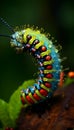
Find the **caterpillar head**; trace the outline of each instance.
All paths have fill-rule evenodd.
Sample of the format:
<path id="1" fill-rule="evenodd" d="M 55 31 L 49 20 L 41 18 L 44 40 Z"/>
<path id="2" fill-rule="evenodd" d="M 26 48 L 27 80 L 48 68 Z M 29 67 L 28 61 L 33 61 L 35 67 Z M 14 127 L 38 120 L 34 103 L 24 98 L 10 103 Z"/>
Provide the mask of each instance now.
<path id="1" fill-rule="evenodd" d="M 23 38 L 24 30 L 20 31 L 18 31 L 11 35 L 11 42 L 10 42 L 12 47 L 14 47 L 17 48 L 15 47 L 19 48 L 23 47 Z"/>
<path id="2" fill-rule="evenodd" d="M 21 30 L 22 31 L 17 31 L 15 32 L 13 28 L 11 28 L 13 27 L 9 25 L 4 19 L 0 17 L 0 21 L 12 32 L 12 35 L 0 34 L 0 36 L 11 38 L 11 42 L 10 42 L 12 47 L 19 48 L 20 48 L 24 45 L 22 44 L 23 42 L 23 35 L 25 31 Z"/>

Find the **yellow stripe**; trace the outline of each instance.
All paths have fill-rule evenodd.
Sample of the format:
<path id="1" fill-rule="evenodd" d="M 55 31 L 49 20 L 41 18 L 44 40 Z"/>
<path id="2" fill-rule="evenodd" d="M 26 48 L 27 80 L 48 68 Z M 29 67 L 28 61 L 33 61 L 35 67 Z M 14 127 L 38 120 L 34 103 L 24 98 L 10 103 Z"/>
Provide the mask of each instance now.
<path id="1" fill-rule="evenodd" d="M 40 31 L 38 30 L 34 33 L 39 34 L 40 34 Z"/>
<path id="2" fill-rule="evenodd" d="M 23 37 L 24 41 L 24 43 L 27 43 L 27 37 L 28 33 L 25 33 Z"/>
<path id="3" fill-rule="evenodd" d="M 46 97 L 42 96 L 38 90 L 35 91 L 37 95 L 43 99 Z"/>
<path id="4" fill-rule="evenodd" d="M 23 95 L 25 102 L 29 105 L 30 105 L 32 104 L 27 101 L 25 93 L 23 93 Z"/>
<path id="5" fill-rule="evenodd" d="M 32 37 L 29 42 L 29 44 L 32 44 L 33 42 L 36 38 L 36 36 L 32 36 Z"/>
<path id="6" fill-rule="evenodd" d="M 42 88 L 48 91 L 49 93 L 49 87 L 48 89 L 45 85 L 41 84 L 41 88 Z"/>
<path id="7" fill-rule="evenodd" d="M 51 60 L 49 61 L 45 61 L 44 60 L 43 65 L 48 65 L 53 63 L 54 61 L 55 60 Z"/>
<path id="8" fill-rule="evenodd" d="M 43 42 L 39 42 L 36 46 L 35 44 L 35 49 L 37 49 L 44 44 Z"/>
<path id="9" fill-rule="evenodd" d="M 37 99 L 36 101 L 35 99 L 31 93 L 29 93 L 30 98 L 36 103 L 37 103 Z"/>
<path id="10" fill-rule="evenodd" d="M 46 81 L 51 82 L 56 80 L 54 79 L 49 79 L 44 77 L 43 80 L 44 81 Z"/>
<path id="11" fill-rule="evenodd" d="M 44 57 L 44 56 L 49 54 L 50 52 L 50 50 L 48 50 L 46 51 L 41 53 L 40 56 Z"/>
<path id="12" fill-rule="evenodd" d="M 51 73 L 57 71 L 53 69 L 51 70 L 45 70 L 43 71 L 45 75 L 46 74 Z"/>

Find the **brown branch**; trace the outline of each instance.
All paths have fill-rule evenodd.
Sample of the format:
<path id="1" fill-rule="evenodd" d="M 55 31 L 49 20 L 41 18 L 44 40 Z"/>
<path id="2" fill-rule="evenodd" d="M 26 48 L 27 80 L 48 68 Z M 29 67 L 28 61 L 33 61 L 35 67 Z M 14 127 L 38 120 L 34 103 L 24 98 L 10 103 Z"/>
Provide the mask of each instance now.
<path id="1" fill-rule="evenodd" d="M 59 89 L 55 92 L 53 97 L 47 101 L 44 102 L 33 106 L 26 109 L 27 110 L 23 109 L 21 111 L 19 117 L 16 122 L 17 123 L 17 127 L 16 130 L 73 130 L 74 126 L 74 83 L 72 83 L 72 84 L 68 86 L 61 89 Z"/>

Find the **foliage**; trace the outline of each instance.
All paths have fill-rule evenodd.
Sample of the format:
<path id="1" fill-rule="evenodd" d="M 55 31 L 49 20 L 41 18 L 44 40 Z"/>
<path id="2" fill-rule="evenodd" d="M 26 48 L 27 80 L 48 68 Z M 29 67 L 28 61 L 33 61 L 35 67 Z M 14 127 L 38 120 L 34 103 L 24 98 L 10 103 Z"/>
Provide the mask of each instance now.
<path id="1" fill-rule="evenodd" d="M 73 81 L 74 83 L 74 78 L 71 78 L 67 77 L 64 83 L 64 86 L 66 86 L 72 83 Z"/>
<path id="2" fill-rule="evenodd" d="M 30 81 L 25 81 L 11 96 L 8 104 L 7 102 L 6 102 L 1 99 L 0 100 L 0 120 L 2 123 L 4 127 L 4 128 L 8 126 L 9 127 L 15 127 L 16 123 L 15 125 L 15 121 L 18 117 L 18 115 L 21 109 L 21 107 L 23 107 L 21 102 L 20 99 L 20 92 L 24 87 L 24 89 L 28 86 L 30 86 L 36 81 L 32 80 L 28 80 Z"/>

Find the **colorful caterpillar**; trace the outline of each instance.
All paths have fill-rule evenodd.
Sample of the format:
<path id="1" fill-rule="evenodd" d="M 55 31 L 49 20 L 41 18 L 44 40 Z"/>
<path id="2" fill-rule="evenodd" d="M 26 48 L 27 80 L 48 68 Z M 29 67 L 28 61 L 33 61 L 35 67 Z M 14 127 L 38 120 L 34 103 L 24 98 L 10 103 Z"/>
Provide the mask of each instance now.
<path id="1" fill-rule="evenodd" d="M 39 65 L 38 70 L 39 68 L 39 73 L 37 81 L 33 86 L 30 86 L 26 89 L 25 90 L 23 89 L 21 93 L 21 100 L 24 105 L 30 105 L 41 102 L 51 97 L 54 91 L 58 88 L 58 85 L 60 78 L 61 69 L 60 60 L 61 62 L 58 51 L 54 45 L 53 44 L 51 40 L 47 38 L 45 34 L 43 34 L 38 30 L 37 30 L 30 28 L 26 28 L 24 29 L 19 31 L 15 31 L 15 33 L 12 29 L 13 34 L 10 36 L 8 37 L 11 37 L 11 45 L 18 50 L 22 50 L 20 51 L 25 52 L 26 50 L 34 56 L 37 60 Z M 1 21 L 5 24 L 11 29 L 11 26 L 8 25 L 6 21 L 4 21 L 1 17 Z M 1 36 L 3 36 L 2 34 Z"/>

